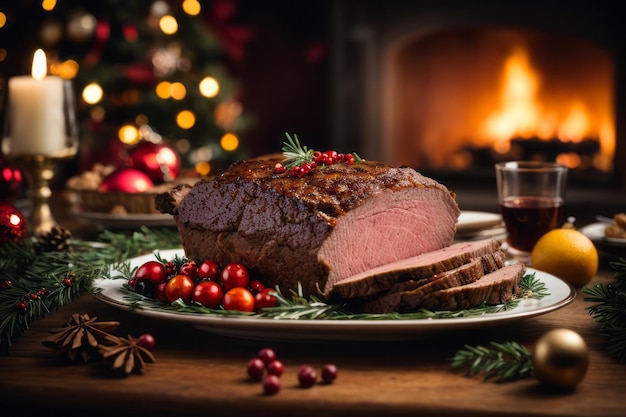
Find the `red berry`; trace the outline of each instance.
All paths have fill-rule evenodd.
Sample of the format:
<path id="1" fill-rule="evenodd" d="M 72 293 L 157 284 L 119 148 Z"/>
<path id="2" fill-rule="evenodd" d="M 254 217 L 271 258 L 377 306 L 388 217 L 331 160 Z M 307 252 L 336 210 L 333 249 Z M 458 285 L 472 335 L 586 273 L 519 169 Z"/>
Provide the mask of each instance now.
<path id="1" fill-rule="evenodd" d="M 247 366 L 247 373 L 250 378 L 254 380 L 261 380 L 265 370 L 265 363 L 259 357 L 254 357 L 249 360 Z"/>
<path id="2" fill-rule="evenodd" d="M 273 307 L 278 304 L 278 300 L 275 295 L 275 290 L 272 288 L 265 288 L 255 295 L 255 309 L 258 311 L 262 309 L 262 308 Z"/>
<path id="3" fill-rule="evenodd" d="M 154 337 L 150 334 L 142 334 L 139 338 L 138 345 L 139 345 L 147 349 L 153 349 L 155 345 L 155 341 Z"/>
<path id="4" fill-rule="evenodd" d="M 212 281 L 202 281 L 196 285 L 192 294 L 192 300 L 208 308 L 214 309 L 218 308 L 223 298 L 223 290 L 221 286 L 217 283 Z"/>
<path id="5" fill-rule="evenodd" d="M 267 364 L 267 370 L 268 374 L 277 375 L 275 376 L 280 376 L 283 374 L 284 368 L 283 363 L 277 360 L 274 360 Z"/>
<path id="6" fill-rule="evenodd" d="M 205 260 L 198 266 L 197 270 L 197 274 L 198 278 L 209 279 L 217 282 L 219 277 L 220 271 L 219 265 L 217 261 L 211 260 Z"/>
<path id="7" fill-rule="evenodd" d="M 263 392 L 267 395 L 271 395 L 275 394 L 280 390 L 281 386 L 280 380 L 278 376 L 271 374 L 264 377 L 262 383 L 263 388 Z"/>
<path id="8" fill-rule="evenodd" d="M 252 294 L 256 296 L 256 294 L 257 294 L 264 289 L 265 289 L 265 285 L 259 280 L 254 279 L 249 282 L 248 287 L 248 288 Z"/>
<path id="9" fill-rule="evenodd" d="M 337 368 L 335 365 L 331 364 L 326 364 L 322 367 L 321 376 L 322 381 L 328 384 L 332 383 L 336 378 L 337 376 Z"/>
<path id="10" fill-rule="evenodd" d="M 276 163 L 275 167 L 274 168 L 275 173 L 280 174 L 284 173 L 286 170 L 286 168 L 280 163 Z"/>
<path id="11" fill-rule="evenodd" d="M 192 280 L 196 279 L 198 275 L 198 269 L 196 264 L 194 260 L 189 260 L 181 265 L 179 269 L 179 274 L 185 275 L 189 276 Z"/>
<path id="12" fill-rule="evenodd" d="M 313 386 L 316 382 L 317 378 L 317 374 L 315 370 L 309 365 L 302 365 L 298 372 L 298 381 L 301 387 L 307 388 Z"/>
<path id="13" fill-rule="evenodd" d="M 164 304 L 169 304 L 169 300 L 167 296 L 166 291 L 167 281 L 160 281 L 154 288 L 154 295 L 155 299 L 156 299 Z"/>
<path id="14" fill-rule="evenodd" d="M 274 350 L 270 348 L 263 348 L 258 352 L 257 357 L 261 359 L 266 365 L 272 362 L 273 361 L 277 360 L 277 356 Z"/>
<path id="15" fill-rule="evenodd" d="M 178 299 L 182 299 L 185 302 L 189 302 L 195 287 L 195 283 L 190 277 L 186 275 L 178 274 L 171 278 L 167 283 L 165 288 L 165 292 L 170 303 Z"/>
<path id="16" fill-rule="evenodd" d="M 248 286 L 250 278 L 249 273 L 247 269 L 244 265 L 237 263 L 232 262 L 226 265 L 222 271 L 221 276 L 221 284 L 225 291 L 227 291 L 233 288 L 240 287 L 246 288 Z"/>
<path id="17" fill-rule="evenodd" d="M 166 279 L 167 275 L 166 268 L 161 262 L 157 261 L 148 261 L 139 266 L 134 275 L 134 279 L 137 281 L 145 279 L 150 281 L 155 284 Z"/>
<path id="18" fill-rule="evenodd" d="M 222 300 L 222 305 L 225 310 L 235 310 L 245 312 L 254 312 L 255 306 L 255 301 L 254 297 L 250 291 L 244 287 L 236 287 L 232 288 L 225 293 Z"/>

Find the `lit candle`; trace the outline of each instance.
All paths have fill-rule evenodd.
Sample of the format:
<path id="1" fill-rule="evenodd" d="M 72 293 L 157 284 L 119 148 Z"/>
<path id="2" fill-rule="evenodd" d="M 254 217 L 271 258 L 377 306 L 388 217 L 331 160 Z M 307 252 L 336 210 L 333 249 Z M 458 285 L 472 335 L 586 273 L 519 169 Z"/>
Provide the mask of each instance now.
<path id="1" fill-rule="evenodd" d="M 11 157 L 30 155 L 43 155 L 48 156 L 58 154 L 66 148 L 67 142 L 63 106 L 63 79 L 57 76 L 46 76 L 47 70 L 46 54 L 39 48 L 34 55 L 32 67 L 32 76 L 20 76 L 9 78 L 8 89 L 9 94 L 8 107 L 9 116 L 7 120 L 10 127 L 7 131 L 8 138 L 3 141 L 3 152 L 6 156 Z"/>

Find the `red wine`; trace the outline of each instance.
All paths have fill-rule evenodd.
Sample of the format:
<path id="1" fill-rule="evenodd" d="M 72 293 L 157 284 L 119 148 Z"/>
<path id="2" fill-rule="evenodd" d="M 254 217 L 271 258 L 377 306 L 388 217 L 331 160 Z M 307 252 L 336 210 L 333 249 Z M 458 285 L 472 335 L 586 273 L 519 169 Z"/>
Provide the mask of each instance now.
<path id="1" fill-rule="evenodd" d="M 537 241 L 543 234 L 557 227 L 560 223 L 563 212 L 563 200 L 559 198 L 549 197 L 511 197 L 500 203 L 500 208 L 507 232 L 507 241 L 510 246 L 519 250 L 530 252 Z"/>

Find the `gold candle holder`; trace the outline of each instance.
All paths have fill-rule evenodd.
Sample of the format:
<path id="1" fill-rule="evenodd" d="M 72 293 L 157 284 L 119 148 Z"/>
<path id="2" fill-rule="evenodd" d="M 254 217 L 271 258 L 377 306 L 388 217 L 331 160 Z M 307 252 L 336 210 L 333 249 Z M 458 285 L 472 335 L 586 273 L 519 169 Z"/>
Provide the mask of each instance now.
<path id="1" fill-rule="evenodd" d="M 54 176 L 54 159 L 43 155 L 34 155 L 30 156 L 23 156 L 16 159 L 16 163 L 22 168 L 27 179 L 28 187 L 28 193 L 32 201 L 32 209 L 28 221 L 30 232 L 34 234 L 46 233 L 53 229 L 58 224 L 53 215 L 49 204 L 49 200 L 52 194 L 50 183 Z"/>

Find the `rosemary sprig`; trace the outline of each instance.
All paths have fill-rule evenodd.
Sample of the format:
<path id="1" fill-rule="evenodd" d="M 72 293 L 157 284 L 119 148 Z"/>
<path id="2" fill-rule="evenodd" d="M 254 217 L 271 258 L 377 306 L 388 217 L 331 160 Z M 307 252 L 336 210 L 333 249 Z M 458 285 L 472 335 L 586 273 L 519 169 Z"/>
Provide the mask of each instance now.
<path id="1" fill-rule="evenodd" d="M 597 303 L 587 309 L 589 313 L 600 326 L 600 333 L 605 338 L 607 351 L 620 363 L 626 363 L 626 258 L 621 258 L 609 264 L 616 271 L 613 277 L 613 281 L 607 285 L 597 284 L 592 287 L 583 287 L 582 292 L 588 296 L 584 298 L 584 301 Z"/>
<path id="2" fill-rule="evenodd" d="M 296 134 L 292 138 L 289 133 L 285 133 L 287 140 L 282 148 L 283 154 L 285 158 L 281 163 L 287 169 L 311 162 L 313 159 L 313 155 L 314 151 L 306 146 L 301 145 Z"/>
<path id="3" fill-rule="evenodd" d="M 452 368 L 465 370 L 468 376 L 472 376 L 483 373 L 485 380 L 494 379 L 497 382 L 504 382 L 530 377 L 533 373 L 532 357 L 530 352 L 522 345 L 515 342 L 507 342 L 501 343 L 491 342 L 488 347 L 480 346 L 473 346 L 465 345 L 464 349 L 459 350 L 452 358 Z"/>
<path id="4" fill-rule="evenodd" d="M 225 316 L 243 314 L 260 318 L 299 320 L 321 319 L 330 320 L 408 320 L 470 317 L 510 310 L 518 305 L 521 300 L 529 297 L 540 299 L 549 295 L 544 283 L 535 277 L 535 273 L 524 275 L 520 282 L 521 294 L 509 301 L 499 305 L 488 305 L 484 303 L 478 306 L 468 309 L 450 311 L 446 310 L 434 311 L 423 309 L 408 313 L 400 313 L 396 312 L 376 314 L 370 313 L 356 313 L 350 310 L 349 306 L 342 304 L 328 304 L 313 295 L 304 297 L 301 285 L 288 296 L 282 293 L 278 287 L 274 292 L 278 300 L 278 306 L 265 308 L 256 313 L 244 313 L 220 309 L 210 309 L 194 303 L 185 303 L 179 300 L 168 305 L 163 304 L 154 299 L 138 294 L 127 284 L 123 284 L 121 288 L 125 299 L 132 309 L 157 309 L 182 313 L 216 314 Z M 114 278 L 128 280 L 132 277 L 133 270 L 127 265 L 120 269 Z M 157 254 L 157 258 L 161 261 L 166 261 Z M 185 258 L 181 258 L 176 262 L 184 262 Z M 97 294 L 99 288 L 91 289 Z"/>

